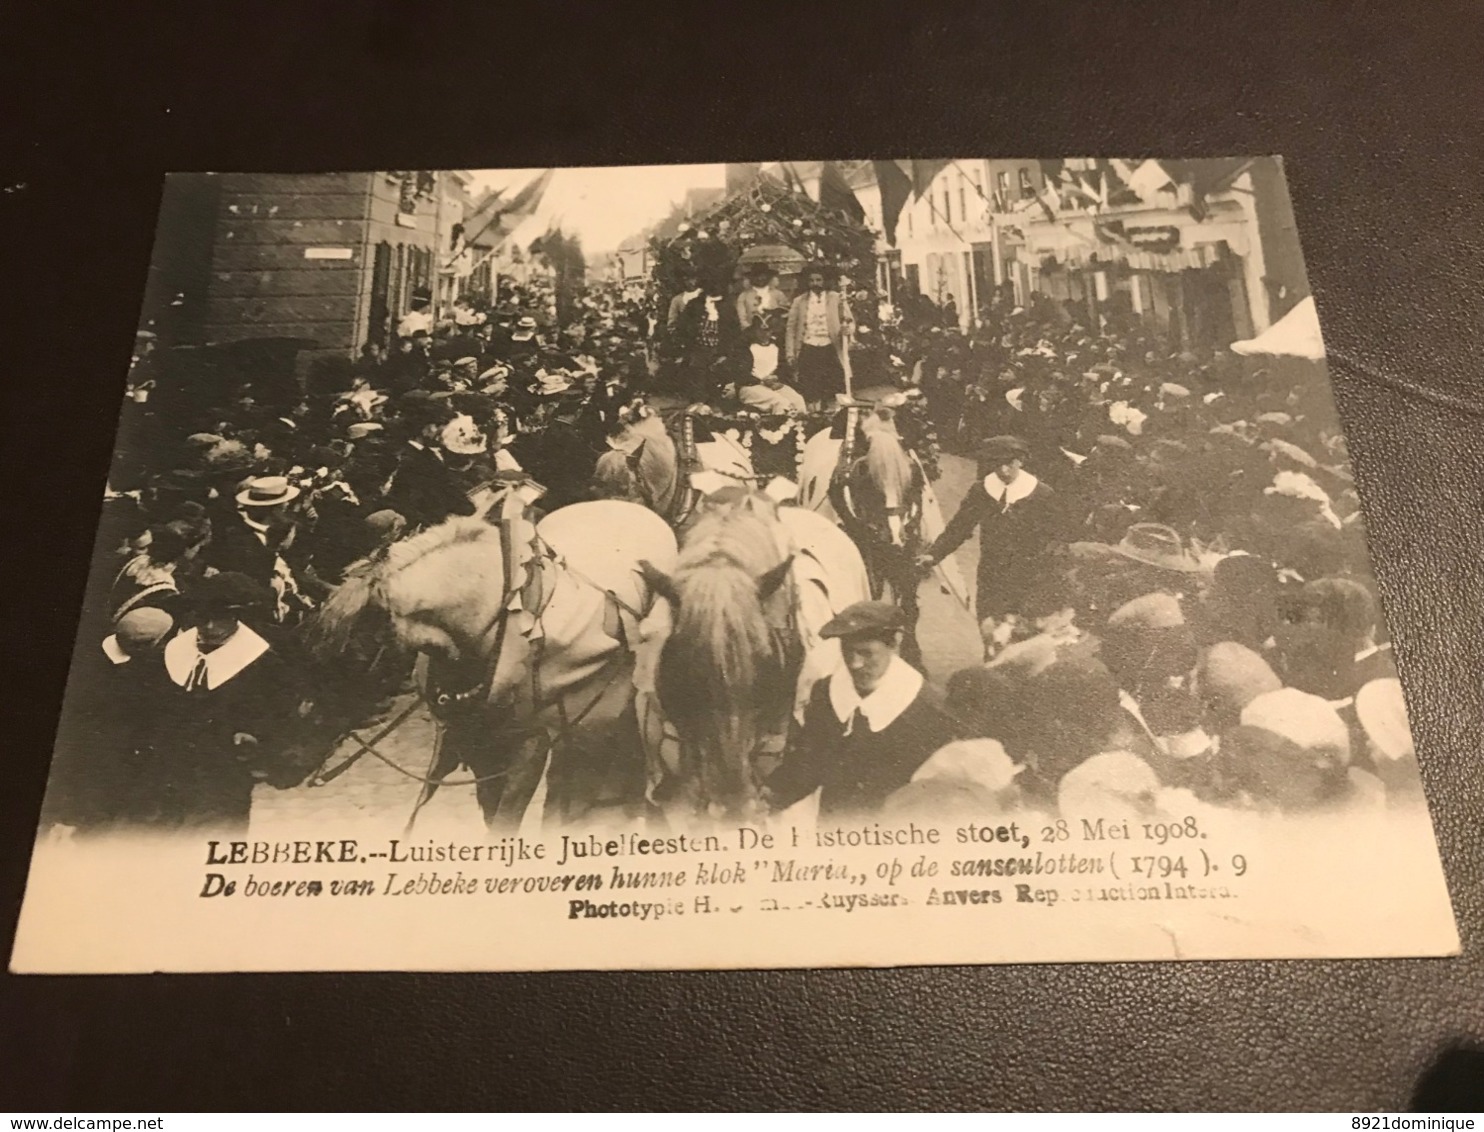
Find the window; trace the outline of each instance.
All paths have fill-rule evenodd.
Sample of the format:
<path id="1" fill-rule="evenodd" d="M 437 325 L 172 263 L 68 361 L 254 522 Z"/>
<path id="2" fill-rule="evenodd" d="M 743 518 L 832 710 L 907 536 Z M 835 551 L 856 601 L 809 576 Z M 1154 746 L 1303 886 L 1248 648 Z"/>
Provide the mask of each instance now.
<path id="1" fill-rule="evenodd" d="M 913 210 L 910 206 L 905 210 L 906 214 L 907 234 L 910 238 L 913 234 Z"/>
<path id="2" fill-rule="evenodd" d="M 943 190 L 942 199 L 942 215 L 945 223 L 951 225 L 952 221 L 950 197 L 948 188 L 945 186 Z"/>
<path id="3" fill-rule="evenodd" d="M 1021 167 L 1019 171 L 1019 184 L 1022 198 L 1034 195 L 1035 191 L 1030 171 L 1027 167 Z"/>
<path id="4" fill-rule="evenodd" d="M 997 179 L 996 184 L 998 193 L 1003 197 L 1008 199 L 1010 188 L 1009 175 L 1008 171 L 1002 171 L 997 172 Z"/>
<path id="5" fill-rule="evenodd" d="M 967 220 L 968 214 L 966 199 L 966 179 L 962 173 L 960 173 L 958 183 L 958 201 L 960 208 L 960 216 L 962 220 Z"/>

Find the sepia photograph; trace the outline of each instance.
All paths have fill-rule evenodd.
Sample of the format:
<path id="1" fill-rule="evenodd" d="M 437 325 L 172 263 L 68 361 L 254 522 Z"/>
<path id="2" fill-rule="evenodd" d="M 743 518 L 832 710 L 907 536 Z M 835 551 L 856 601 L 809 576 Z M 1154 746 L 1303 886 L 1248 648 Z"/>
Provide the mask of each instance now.
<path id="1" fill-rule="evenodd" d="M 1260 158 L 975 158 L 295 174 L 179 173 L 167 178 L 139 325 L 12 966 L 17 971 L 688 968 L 1454 954 L 1457 939 L 1281 159 Z"/>

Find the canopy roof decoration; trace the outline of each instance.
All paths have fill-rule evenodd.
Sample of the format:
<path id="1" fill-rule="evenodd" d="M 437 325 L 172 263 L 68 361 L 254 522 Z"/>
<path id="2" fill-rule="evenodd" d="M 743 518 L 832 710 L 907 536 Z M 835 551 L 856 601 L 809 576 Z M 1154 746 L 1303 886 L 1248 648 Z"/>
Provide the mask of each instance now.
<path id="1" fill-rule="evenodd" d="M 806 263 L 826 263 L 850 278 L 854 291 L 865 289 L 874 300 L 875 274 L 875 233 L 853 217 L 819 203 L 768 174 L 761 174 L 710 210 L 683 223 L 671 239 L 651 239 L 655 281 L 663 295 L 678 291 L 677 272 L 687 265 L 703 275 L 714 272 L 729 280 L 740 264 L 763 262 L 775 267 L 784 275 L 798 270 Z"/>

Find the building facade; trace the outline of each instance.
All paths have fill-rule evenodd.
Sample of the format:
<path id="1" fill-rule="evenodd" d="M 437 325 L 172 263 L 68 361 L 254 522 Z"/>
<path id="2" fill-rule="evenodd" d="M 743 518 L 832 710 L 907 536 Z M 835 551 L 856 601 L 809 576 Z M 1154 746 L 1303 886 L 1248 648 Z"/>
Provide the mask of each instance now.
<path id="1" fill-rule="evenodd" d="M 1090 327 L 1120 322 L 1141 324 L 1166 334 L 1178 349 L 1220 349 L 1261 332 L 1309 293 L 1282 169 L 1274 157 L 1255 160 L 1115 163 L 1115 192 L 1094 187 L 1092 192 L 1048 192 L 1013 221 L 1021 234 L 1021 262 L 1028 288 L 1059 302 L 1074 320 Z M 1070 162 L 1071 172 L 1062 185 L 1091 186 L 1099 184 Z"/>
<path id="2" fill-rule="evenodd" d="M 896 249 L 900 262 L 891 265 L 905 291 L 925 296 L 942 306 L 951 298 L 966 329 L 981 310 L 988 307 L 997 287 L 1013 291 L 1016 302 L 1023 302 L 1027 283 L 1021 263 L 1021 232 L 1010 221 L 1019 205 L 1043 192 L 1044 178 L 1039 162 L 1029 159 L 958 158 L 946 161 L 920 193 L 911 194 L 896 224 Z"/>
<path id="3" fill-rule="evenodd" d="M 452 254 L 468 201 L 468 174 L 453 172 L 372 172 L 317 174 L 217 174 L 181 183 L 187 192 L 165 195 L 188 200 L 197 215 L 188 239 L 171 253 L 172 280 L 161 291 L 179 287 L 171 301 L 178 314 L 172 326 L 172 341 L 184 344 L 232 343 L 249 339 L 297 339 L 308 352 L 354 353 L 364 341 L 387 342 L 398 319 L 419 299 L 449 303 L 467 286 L 466 260 Z"/>

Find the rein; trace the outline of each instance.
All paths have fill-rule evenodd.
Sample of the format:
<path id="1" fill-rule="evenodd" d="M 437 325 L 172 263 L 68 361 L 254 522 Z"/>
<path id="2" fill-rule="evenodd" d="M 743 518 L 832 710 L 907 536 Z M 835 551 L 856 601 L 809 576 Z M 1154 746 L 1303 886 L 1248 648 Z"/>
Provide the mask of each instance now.
<path id="1" fill-rule="evenodd" d="M 496 674 L 508 632 L 512 601 L 517 595 L 512 566 L 514 549 L 512 524 L 503 520 L 499 525 L 502 554 L 506 566 L 504 587 L 498 609 L 475 638 L 483 641 L 493 629 L 497 635 L 481 679 L 473 685 L 454 691 L 440 691 L 430 700 L 421 688 L 408 706 L 374 736 L 366 740 L 354 729 L 347 731 L 332 744 L 332 751 L 348 738 L 360 749 L 329 770 L 322 769 L 311 778 L 311 785 L 324 785 L 342 774 L 367 753 L 403 776 L 426 786 L 460 786 L 477 785 L 507 776 L 513 768 L 461 778 L 435 778 L 409 770 L 384 754 L 376 747 L 397 732 L 423 705 L 431 708 L 436 720 L 452 710 L 487 699 Z M 569 715 L 563 699 L 546 702 L 541 688 L 540 671 L 543 645 L 539 644 L 530 667 L 532 707 L 539 711 L 556 704 L 561 723 L 551 734 L 545 756 L 567 741 L 570 735 L 607 696 L 622 670 L 624 651 L 620 649 L 607 664 L 607 674 L 596 694 L 580 711 Z M 597 591 L 616 608 L 640 621 L 644 615 L 609 589 L 604 588 L 570 565 L 561 564 L 561 569 L 579 583 Z M 530 544 L 537 554 L 556 564 L 558 558 L 552 548 L 536 535 Z M 538 623 L 552 597 L 547 591 L 540 606 L 533 614 Z M 517 731 L 531 736 L 548 729 L 537 723 Z M 623 619 L 619 619 L 619 632 L 623 634 Z"/>

